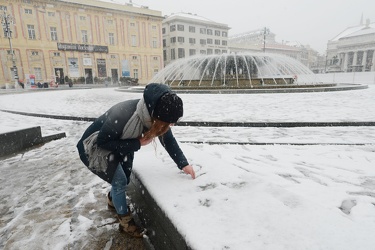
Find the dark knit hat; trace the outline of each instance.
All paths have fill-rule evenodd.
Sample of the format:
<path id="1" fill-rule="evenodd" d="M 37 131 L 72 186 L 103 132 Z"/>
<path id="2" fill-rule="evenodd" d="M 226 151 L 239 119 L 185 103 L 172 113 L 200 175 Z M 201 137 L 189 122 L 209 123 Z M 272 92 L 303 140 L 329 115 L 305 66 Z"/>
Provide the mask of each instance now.
<path id="1" fill-rule="evenodd" d="M 169 92 L 160 97 L 156 104 L 155 108 L 153 112 L 153 117 L 165 122 L 172 123 L 176 123 L 183 115 L 183 103 L 180 97 L 179 97 L 174 93 Z"/>

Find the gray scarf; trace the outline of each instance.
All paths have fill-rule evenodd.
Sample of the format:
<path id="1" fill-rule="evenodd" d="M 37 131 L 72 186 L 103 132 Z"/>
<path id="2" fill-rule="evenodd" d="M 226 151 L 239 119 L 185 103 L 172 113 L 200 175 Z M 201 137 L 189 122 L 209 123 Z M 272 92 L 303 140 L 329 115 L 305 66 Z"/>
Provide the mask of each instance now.
<path id="1" fill-rule="evenodd" d="M 129 120 L 125 125 L 120 139 L 132 139 L 137 138 L 142 135 L 145 126 L 148 130 L 152 125 L 151 118 L 143 98 L 138 102 L 135 112 Z M 97 139 L 99 132 L 98 130 L 88 137 L 83 141 L 84 148 L 89 160 L 89 169 L 93 170 L 97 172 L 105 172 L 108 167 L 108 162 L 111 152 L 111 151 L 104 149 L 100 148 L 97 144 Z"/>

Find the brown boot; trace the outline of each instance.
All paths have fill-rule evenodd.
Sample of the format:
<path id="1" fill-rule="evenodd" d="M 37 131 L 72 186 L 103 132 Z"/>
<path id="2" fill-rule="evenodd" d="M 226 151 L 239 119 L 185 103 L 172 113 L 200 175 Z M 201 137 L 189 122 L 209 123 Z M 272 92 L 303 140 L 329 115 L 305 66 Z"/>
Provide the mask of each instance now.
<path id="1" fill-rule="evenodd" d="M 133 237 L 140 238 L 142 238 L 146 233 L 146 229 L 143 228 L 137 225 L 136 224 L 132 216 L 130 210 L 127 214 L 123 215 L 117 215 L 119 220 L 119 227 L 121 231 L 123 231 Z"/>

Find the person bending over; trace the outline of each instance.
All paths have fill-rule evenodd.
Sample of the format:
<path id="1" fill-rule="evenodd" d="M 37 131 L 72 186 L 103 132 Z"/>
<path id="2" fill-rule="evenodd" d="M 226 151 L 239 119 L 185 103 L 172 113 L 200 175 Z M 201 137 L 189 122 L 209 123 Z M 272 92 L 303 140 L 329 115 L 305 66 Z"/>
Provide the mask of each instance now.
<path id="1" fill-rule="evenodd" d="M 85 165 L 95 174 L 104 180 L 111 184 L 111 189 L 107 196 L 108 207 L 115 208 L 120 225 L 120 229 L 134 237 L 142 237 L 145 233 L 145 229 L 135 223 L 126 201 L 126 187 L 129 183 L 131 174 L 134 156 L 134 152 L 138 151 L 141 147 L 149 144 L 154 138 L 158 137 L 161 143 L 176 164 L 178 168 L 195 178 L 195 173 L 193 168 L 188 162 L 172 133 L 171 128 L 183 115 L 183 102 L 166 84 L 151 83 L 146 86 L 143 93 L 143 98 L 124 101 L 117 104 L 112 107 L 106 112 L 95 120 L 86 130 L 79 141 L 77 145 L 80 158 Z"/>

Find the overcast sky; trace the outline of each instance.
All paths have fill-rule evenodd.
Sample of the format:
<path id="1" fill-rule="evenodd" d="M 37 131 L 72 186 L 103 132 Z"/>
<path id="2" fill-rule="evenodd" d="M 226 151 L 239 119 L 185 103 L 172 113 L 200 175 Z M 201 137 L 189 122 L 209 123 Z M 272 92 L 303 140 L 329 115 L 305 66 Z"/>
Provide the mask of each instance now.
<path id="1" fill-rule="evenodd" d="M 232 0 L 230 1 L 218 0 L 133 0 L 133 4 L 145 5 L 152 9 L 162 11 L 162 15 L 169 15 L 173 13 L 183 12 L 196 14 L 212 20 L 216 22 L 228 24 L 230 28 L 229 36 L 266 27 L 272 32 L 276 34 L 276 39 L 279 43 L 283 40 L 288 41 L 297 41 L 305 45 L 309 44 L 314 49 L 323 54 L 327 45 L 327 41 L 331 39 L 348 27 L 354 26 L 359 24 L 363 13 L 364 21 L 369 18 L 371 22 L 375 22 L 375 0 L 256 0 Z M 130 1 L 129 0 L 112 0 L 123 4 Z"/>

